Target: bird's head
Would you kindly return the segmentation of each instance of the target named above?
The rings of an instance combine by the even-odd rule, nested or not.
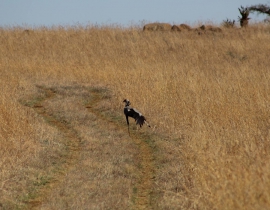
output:
[[[126,106],[129,106],[131,104],[129,100],[128,99],[124,99],[124,101],[122,102],[126,103]]]

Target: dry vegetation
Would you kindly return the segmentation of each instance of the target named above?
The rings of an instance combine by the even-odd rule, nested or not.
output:
[[[33,207],[44,209],[127,209],[136,203],[136,184],[139,178],[140,168],[139,164],[143,147],[138,139],[147,134],[152,143],[145,152],[151,152],[154,177],[151,187],[151,202],[147,208],[162,209],[270,209],[270,84],[270,26],[252,26],[246,29],[223,29],[222,33],[207,33],[199,35],[194,32],[144,32],[136,27],[125,29],[116,26],[100,27],[73,27],[38,28],[31,30],[15,27],[0,29],[0,80],[1,84],[0,107],[0,168],[0,209],[17,209]],[[128,98],[134,106],[143,113],[154,128],[150,131],[145,127],[140,131],[133,130],[133,138],[128,138],[123,111],[123,98]],[[102,95],[104,100],[97,103],[96,110],[92,111],[85,108],[86,103],[91,104],[92,86]],[[114,118],[102,115],[102,111],[113,114]],[[106,94],[97,90],[104,87],[107,89]],[[45,107],[43,111],[36,111],[35,107]]]

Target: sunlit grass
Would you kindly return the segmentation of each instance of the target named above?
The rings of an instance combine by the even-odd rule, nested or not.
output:
[[[0,105],[1,174],[0,187],[5,190],[0,191],[0,196],[6,200],[16,200],[14,192],[20,188],[23,192],[27,181],[20,181],[20,173],[30,173],[27,167],[34,161],[40,161],[38,155],[42,149],[40,142],[46,139],[51,143],[58,136],[57,131],[42,121],[33,110],[20,104],[21,99],[40,94],[35,85],[64,85],[84,84],[108,88],[111,92],[110,107],[113,112],[122,112],[124,98],[128,98],[134,106],[140,110],[154,127],[154,132],[165,137],[164,142],[157,142],[157,148],[162,155],[157,161],[156,188],[161,195],[156,206],[162,209],[170,208],[203,209],[267,209],[270,205],[270,164],[269,160],[270,148],[269,130],[270,126],[269,66],[270,42],[270,26],[252,26],[247,29],[224,30],[220,33],[208,33],[199,35],[195,32],[155,32],[144,33],[141,29],[135,28],[124,29],[120,27],[78,27],[39,28],[27,31],[21,28],[1,28],[0,33],[0,76],[1,86]]]

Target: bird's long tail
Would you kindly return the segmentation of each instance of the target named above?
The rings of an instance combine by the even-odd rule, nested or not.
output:
[[[145,120],[143,121],[148,125],[146,126],[151,127],[149,123]]]
[[[145,122],[148,126],[149,127],[151,127],[149,123],[147,122],[145,117],[143,116],[141,116],[135,119],[137,125],[140,125],[141,128]]]

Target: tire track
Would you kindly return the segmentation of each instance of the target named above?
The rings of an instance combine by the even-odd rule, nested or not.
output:
[[[155,169],[154,164],[155,158],[151,139],[149,135],[136,133],[136,136],[133,134],[131,138],[134,143],[138,146],[139,150],[139,154],[138,158],[139,160],[139,164],[137,172],[138,178],[137,182],[134,186],[133,191],[133,197],[132,199],[134,204],[133,209],[153,209],[152,196],[153,198],[154,190]],[[95,105],[99,103],[102,99],[102,95],[97,93],[97,91],[92,91],[92,99],[86,107],[91,112],[103,119],[109,123],[113,123],[115,125],[120,129],[125,130],[127,129],[125,124],[120,124],[119,121],[112,120],[109,115],[103,114],[97,109],[95,109]]]
[[[63,122],[58,119],[56,115],[46,107],[46,102],[52,100],[56,97],[58,88],[50,88],[42,86],[36,86],[44,95],[44,97],[39,99],[30,106],[51,125],[57,128],[61,132],[64,137],[61,141],[66,145],[66,152],[67,154],[61,162],[61,170],[57,170],[53,175],[49,182],[45,185],[40,187],[37,192],[37,197],[30,199],[26,202],[28,209],[39,209],[43,202],[47,201],[51,191],[63,182],[65,175],[75,164],[79,158],[79,153],[81,149],[81,140],[75,130],[67,122]],[[133,187],[133,194],[131,199],[133,204],[132,209],[153,209],[153,200],[155,172],[153,141],[152,141],[150,136],[141,132],[136,132],[136,136],[134,133],[131,137],[126,136],[133,141],[138,148],[139,152],[136,162],[138,163],[136,174],[137,179]],[[90,99],[85,106],[88,110],[90,112],[105,122],[113,125],[122,130],[127,130],[126,125],[119,120],[115,120],[112,116],[108,115],[97,107],[99,103],[104,100],[103,89],[90,88],[92,89],[88,89],[90,94]]]
[[[40,91],[44,93],[44,97],[36,101],[31,107],[35,109],[35,110],[48,124],[53,126],[57,128],[62,133],[63,137],[61,140],[65,147],[65,155],[61,160],[61,166],[57,165],[58,169],[53,175],[53,177],[43,186],[38,189],[35,197],[25,202],[27,205],[27,209],[39,209],[43,202],[47,200],[51,190],[61,183],[64,178],[66,173],[71,169],[78,159],[79,155],[79,152],[81,148],[81,141],[77,134],[75,130],[71,128],[68,124],[60,121],[55,117],[53,113],[48,110],[45,105],[44,105],[46,101],[51,100],[56,96],[56,91],[52,88],[48,88],[41,86],[36,86]]]

